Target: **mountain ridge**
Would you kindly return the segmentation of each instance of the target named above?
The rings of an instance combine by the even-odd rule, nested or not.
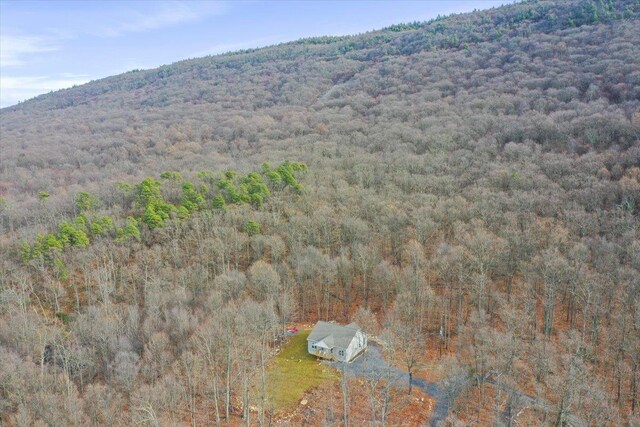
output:
[[[396,24],[380,29],[358,34],[341,36],[315,36],[258,48],[248,49],[182,60],[145,70],[131,70],[123,73],[94,80],[84,84],[44,94],[2,109],[8,111],[26,108],[25,103],[46,102],[53,95],[63,99],[48,108],[64,108],[75,105],[75,97],[95,96],[114,90],[134,90],[181,72],[172,70],[184,66],[194,68],[220,66],[235,68],[234,59],[243,62],[237,57],[248,56],[248,62],[278,59],[295,53],[281,51],[286,48],[304,48],[294,54],[308,54],[312,52],[308,45],[318,47],[316,54],[327,56],[327,60],[335,59],[340,54],[345,55],[352,50],[360,50],[382,44],[407,44],[403,38],[417,34],[422,36],[421,40],[412,42],[417,46],[399,51],[391,49],[384,52],[369,51],[364,59],[369,60],[388,55],[417,53],[421,50],[459,48],[467,43],[477,43],[496,40],[503,36],[509,37],[517,34],[519,30],[516,26],[523,23],[528,31],[547,33],[595,23],[610,22],[621,19],[640,19],[640,5],[632,0],[624,2],[573,0],[562,5],[552,0],[528,0],[522,2],[484,10],[438,17],[428,21]],[[447,24],[454,24],[472,16],[474,20],[466,25],[484,28],[485,35],[479,35],[477,30],[469,32],[469,27],[462,31],[448,29]],[[133,75],[141,77],[135,82],[117,82]],[[107,87],[88,90],[89,86],[97,86],[107,83]],[[336,48],[335,52],[324,49],[329,45]],[[281,55],[267,56],[271,51],[277,51]],[[71,99],[65,101],[65,94]],[[265,58],[259,57],[267,53]]]

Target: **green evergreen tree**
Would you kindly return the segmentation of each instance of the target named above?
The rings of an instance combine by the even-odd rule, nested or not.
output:
[[[250,235],[251,236],[255,235],[260,234],[261,230],[261,227],[256,221],[250,220],[245,223],[244,227],[244,231]]]

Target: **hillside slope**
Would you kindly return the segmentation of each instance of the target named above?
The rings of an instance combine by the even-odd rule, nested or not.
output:
[[[633,119],[639,95],[637,2],[562,2],[538,1],[442,19],[423,24],[402,25],[354,37],[310,39],[257,50],[184,61],[149,71],[135,71],[43,96],[2,111],[0,126],[4,154],[0,168],[1,192],[20,198],[46,190],[57,196],[78,184],[95,189],[93,183],[107,183],[173,168],[205,169],[209,167],[245,165],[250,158],[279,158],[284,151],[304,157],[310,143],[368,151],[403,151],[420,154],[450,146],[467,146],[482,137],[495,139],[499,148],[508,142],[534,141],[545,151],[582,152],[618,146],[626,150],[637,137],[637,119]]]
[[[385,343],[385,361],[419,382],[436,384],[447,425],[639,425],[640,409],[640,3],[636,0],[557,1],[539,0],[419,23],[402,24],[356,36],[308,39],[267,48],[183,61],[152,70],[134,71],[43,96],[0,111],[0,425],[156,425],[269,424],[272,416],[306,425],[360,425],[429,418],[428,401],[383,377],[324,381],[316,390],[293,389],[289,401],[307,401],[289,415],[276,413],[265,378],[288,325],[327,320],[355,322]]]

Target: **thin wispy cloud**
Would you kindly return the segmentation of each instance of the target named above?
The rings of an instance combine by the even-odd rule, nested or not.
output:
[[[38,95],[52,91],[86,83],[91,80],[91,76],[67,73],[53,76],[0,76],[0,86],[2,94],[0,101],[0,107],[4,107],[15,104],[21,101],[32,98]]]
[[[0,29],[0,107],[5,107],[47,92],[82,84],[100,76],[81,73],[65,73],[64,71],[81,70],[80,63],[65,63],[62,58],[71,46],[76,46],[80,43],[87,46],[101,44],[100,40],[136,37],[144,33],[191,25],[208,18],[224,14],[228,7],[227,2],[195,2],[177,1],[149,2],[125,2],[114,8],[112,3],[61,3],[50,8],[47,23],[30,23],[26,14],[10,20],[4,15]],[[57,71],[49,70],[42,64],[51,64],[56,63]],[[114,64],[120,70],[123,64]]]
[[[0,38],[0,67],[12,67],[25,65],[30,55],[39,53],[55,51],[59,49],[57,41],[38,36],[19,36],[6,34],[2,34]]]
[[[43,93],[83,83],[90,80],[87,76],[67,75],[63,74],[48,76],[44,75],[28,76],[30,65],[44,54],[55,52],[61,49],[58,39],[39,36],[12,35],[2,33],[0,39],[0,108],[15,104]]]
[[[171,1],[172,2],[152,3],[155,7],[153,11],[131,8],[127,9],[118,14],[101,26],[95,27],[90,31],[97,35],[108,37],[118,37],[128,33],[139,33],[171,27],[197,21],[208,17],[223,14],[228,4],[221,2],[210,2],[198,3]]]

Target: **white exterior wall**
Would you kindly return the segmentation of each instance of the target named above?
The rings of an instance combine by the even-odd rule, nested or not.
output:
[[[308,351],[311,355],[312,354],[319,356],[322,356],[319,348],[313,348],[311,347],[317,343],[318,342],[312,341],[308,341]]]
[[[345,353],[344,361],[349,361],[364,349],[367,345],[367,337],[362,331],[358,331],[352,340],[350,344]]]
[[[311,354],[328,359],[342,360],[338,353],[338,349],[334,347],[333,351],[322,348],[311,348],[319,342],[313,341],[308,341],[308,352]]]
[[[344,362],[348,362],[362,351],[367,345],[367,337],[362,331],[358,331],[346,349],[335,347],[333,348],[333,352],[326,355],[335,360]],[[322,354],[324,349],[311,348],[318,343],[314,341],[308,341],[308,353],[321,357],[326,356]],[[344,350],[344,356],[340,355],[340,350]]]

